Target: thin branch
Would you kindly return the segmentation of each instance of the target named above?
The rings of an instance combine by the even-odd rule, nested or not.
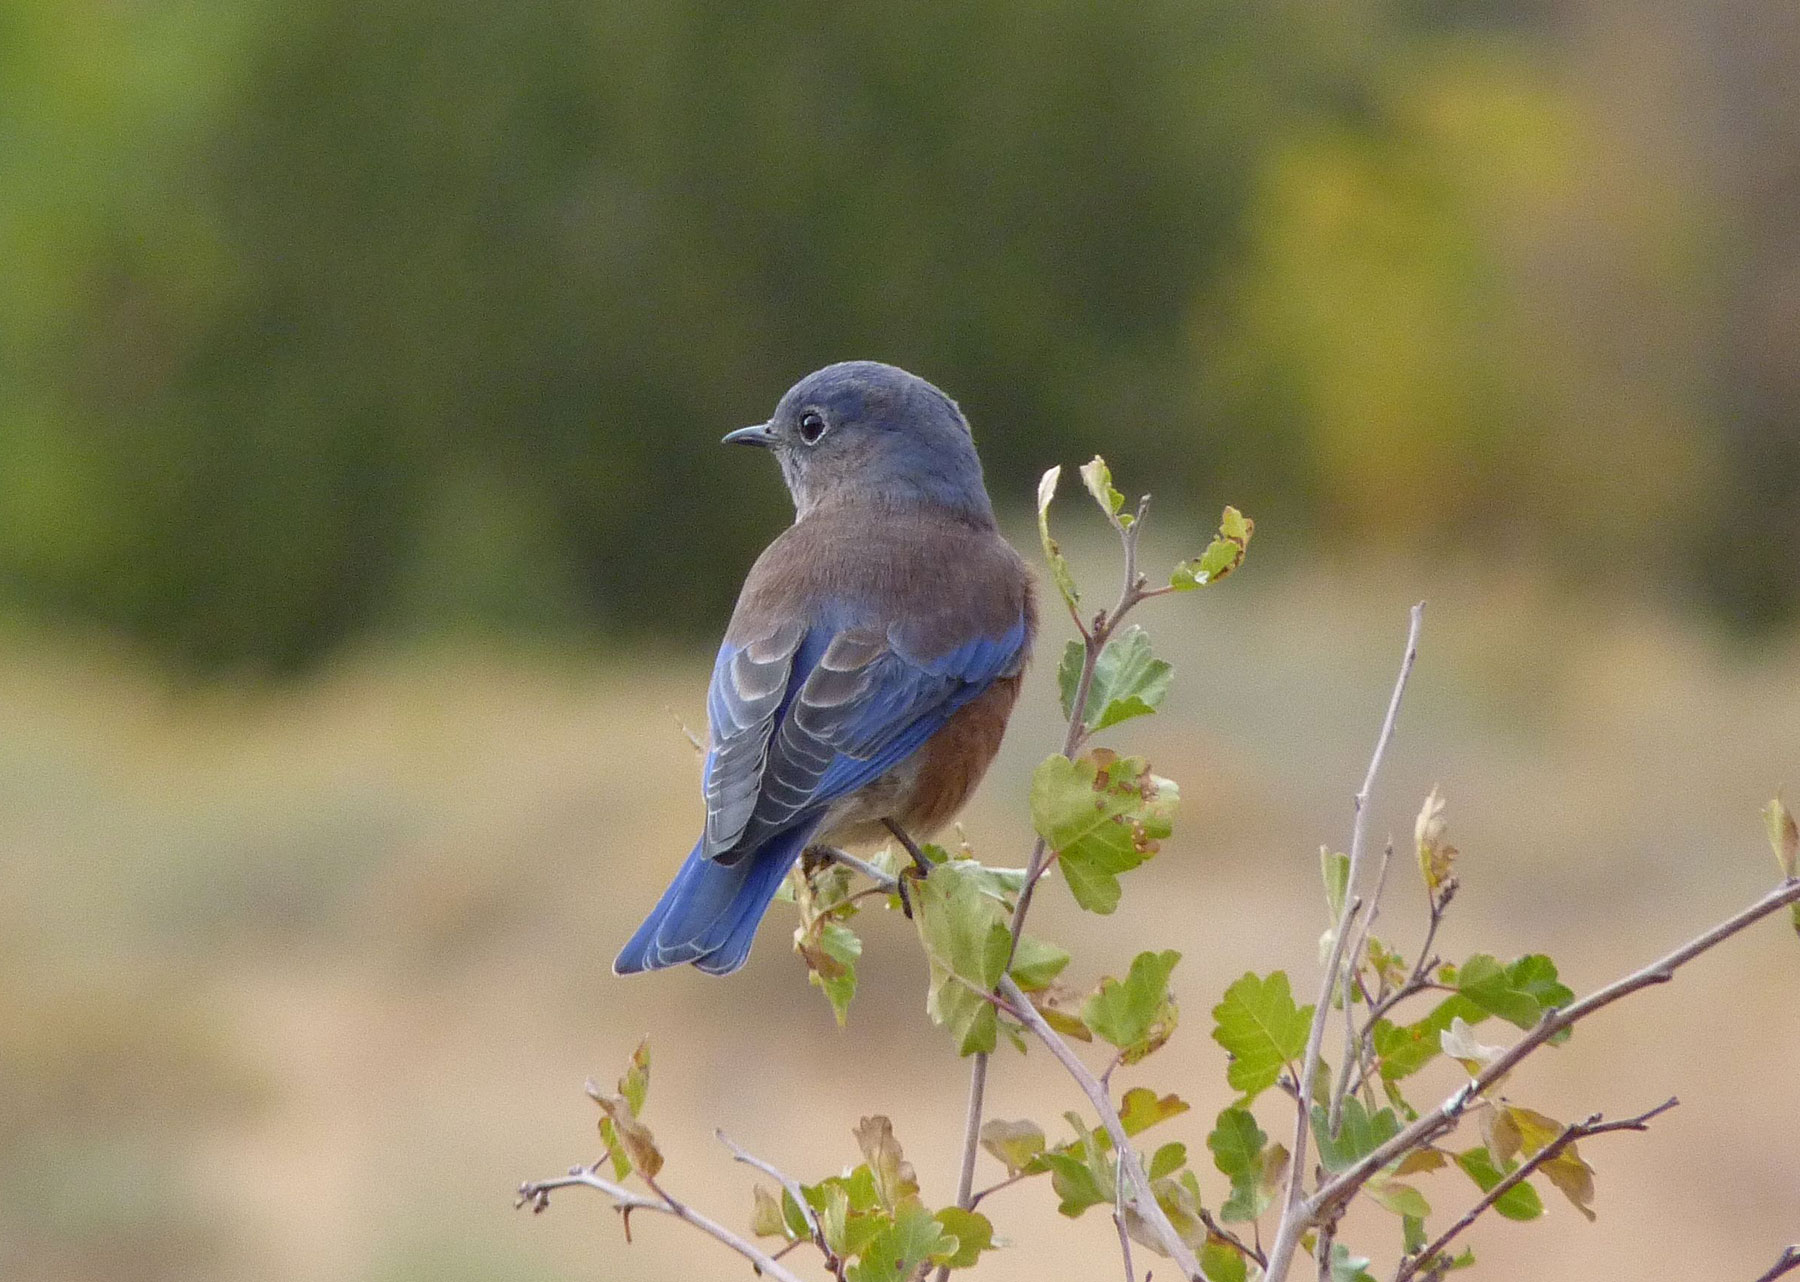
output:
[[[1410,1282],[1421,1265],[1435,1269],[1449,1244],[1474,1224],[1477,1219],[1531,1174],[1553,1161],[1579,1139],[1620,1130],[1645,1131],[1653,1118],[1677,1106],[1678,1100],[1672,1097],[1662,1104],[1634,1117],[1607,1123],[1598,1112],[1585,1121],[1566,1125],[1560,1134],[1496,1184],[1459,1219],[1417,1254],[1403,1259],[1395,1276],[1395,1282]]]
[[[774,1258],[703,1214],[672,1198],[652,1184],[658,1198],[646,1198],[598,1176],[589,1168],[576,1167],[565,1177],[521,1184],[517,1206],[530,1204],[536,1213],[547,1209],[550,1191],[563,1187],[582,1186],[595,1189],[611,1199],[615,1208],[625,1217],[637,1209],[671,1215],[703,1231],[751,1262],[758,1271],[777,1282],[802,1282],[799,1277]]]
[[[1116,1163],[1115,1168],[1115,1194],[1113,1216],[1119,1239],[1126,1282],[1137,1282],[1125,1212],[1125,1172],[1123,1163]]]
[[[1059,1060],[1089,1100],[1113,1142],[1117,1159],[1132,1188],[1135,1209],[1161,1242],[1165,1252],[1188,1279],[1206,1280],[1194,1253],[1181,1238],[1156,1200],[1145,1170],[1106,1091],[1066,1042],[1052,1029],[1024,995],[1010,975],[1003,976],[998,989],[1016,1009],[1019,1018]]]
[[[1367,814],[1374,785],[1395,729],[1399,710],[1416,657],[1424,606],[1422,602],[1412,606],[1407,642],[1391,697],[1361,789],[1353,797],[1354,814],[1345,904],[1339,914],[1331,955],[1327,963],[1308,1036],[1296,1098],[1296,1122],[1289,1177],[1282,1213],[1267,1272],[1270,1282],[1282,1282],[1303,1230],[1304,1191],[1311,1088],[1321,1059],[1322,1046],[1347,935],[1361,901],[1352,893],[1358,884],[1366,838]]]
[[[1119,623],[1146,595],[1141,575],[1136,572],[1136,546],[1150,499],[1144,495],[1131,527],[1121,532],[1125,558],[1125,575],[1119,599],[1112,612],[1098,615],[1091,630],[1072,606],[1070,611],[1084,644],[1083,662],[1072,697],[1062,755],[1072,760],[1086,737],[1085,713],[1099,656]],[[973,1057],[958,1185],[958,1206],[972,1208],[974,1172],[978,1154],[989,1056],[979,1052]],[[1007,967],[1016,953],[1037,885],[1050,865],[1048,844],[1041,836],[1035,840],[1026,865],[1026,875],[1009,924],[1010,941]],[[938,1282],[946,1282],[949,1270],[943,1267],[937,1274]]]
[[[1335,1241],[1336,1221],[1329,1221],[1321,1228],[1315,1250],[1318,1282],[1334,1282],[1332,1263],[1332,1248]]]
[[[1788,879],[1746,908],[1663,957],[1563,1009],[1546,1011],[1536,1026],[1434,1110],[1427,1113],[1320,1188],[1301,1208],[1303,1227],[1328,1211],[1343,1204],[1375,1173],[1400,1155],[1429,1143],[1454,1128],[1469,1105],[1516,1066],[1558,1034],[1606,1006],[1644,988],[1671,981],[1676,971],[1683,965],[1792,902],[1800,901],[1800,879]],[[1280,1282],[1281,1275],[1270,1269],[1268,1282]]]
[[[970,1194],[968,1210],[978,1206],[985,1198],[1043,1172],[1026,1170],[1022,1170]]]
[[[1266,1259],[1262,1251],[1252,1244],[1247,1244],[1237,1235],[1220,1224],[1211,1213],[1202,1206],[1198,1210],[1198,1217],[1211,1235],[1225,1241],[1242,1255],[1255,1261],[1259,1267],[1266,1267]]]
[[[1330,1097],[1328,1126],[1334,1140],[1340,1132],[1343,1101],[1349,1090],[1352,1067],[1360,1071],[1364,1060],[1363,1030],[1359,1030],[1355,1016],[1353,998],[1355,989],[1360,987],[1359,973],[1363,954],[1379,909],[1394,850],[1391,838],[1385,846],[1368,912],[1364,914],[1358,928],[1356,943],[1349,950],[1343,966],[1343,993],[1344,1052],[1338,1081]],[[1371,1014],[1365,1029],[1374,1023]]]
[[[873,864],[836,847],[830,846],[813,846],[813,850],[819,855],[863,875],[883,891],[889,893],[904,893],[900,879],[888,874]]]
[[[1790,1272],[1800,1268],[1800,1243],[1785,1248],[1772,1267],[1758,1278],[1755,1282],[1772,1282]]]
[[[720,1129],[715,1129],[715,1136],[733,1155],[737,1161],[752,1166],[777,1180],[798,1208],[814,1243],[825,1257],[826,1265],[835,1273],[842,1274],[842,1262],[828,1244],[821,1226],[812,1208],[806,1199],[798,1182],[768,1162],[750,1153],[735,1142]]]

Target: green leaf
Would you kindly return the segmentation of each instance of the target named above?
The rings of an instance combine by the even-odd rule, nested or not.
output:
[[[996,1046],[997,1019],[993,1005],[985,998],[1003,975],[1011,940],[1004,903],[988,891],[982,869],[971,861],[951,860],[940,865],[913,890],[915,920],[929,960],[930,976],[927,1009],[934,1021],[951,1029],[962,1055],[991,1052]]]
[[[1572,991],[1558,981],[1556,967],[1549,957],[1539,954],[1526,955],[1505,966],[1488,954],[1475,954],[1458,969],[1456,981],[1458,992],[1482,1011],[1499,1017],[1523,1029],[1529,1029],[1536,1024],[1546,1007],[1566,1005],[1573,997]]]
[[[1216,1025],[1211,1036],[1231,1055],[1227,1082],[1243,1094],[1246,1103],[1275,1083],[1284,1065],[1298,1058],[1304,1050],[1314,1007],[1295,1007],[1285,972],[1277,971],[1264,980],[1249,972],[1227,989],[1220,1004],[1212,1012]]]
[[[1247,1282],[1247,1267],[1244,1256],[1222,1239],[1209,1237],[1200,1250],[1199,1261],[1203,1271],[1210,1282]]]
[[[1060,1200],[1058,1212],[1073,1219],[1092,1206],[1112,1203],[1114,1195],[1109,1183],[1103,1183],[1086,1160],[1072,1152],[1053,1150],[1045,1152],[1041,1159],[1051,1172],[1053,1188]]]
[[[1105,977],[1082,1009],[1082,1021],[1100,1038],[1121,1049],[1126,1063],[1135,1062],[1167,1040],[1176,1020],[1175,1008],[1166,983],[1181,954],[1171,950],[1158,953],[1142,952],[1133,961],[1125,981]]]
[[[1350,865],[1348,854],[1332,853],[1326,846],[1320,846],[1321,870],[1330,920],[1335,925],[1341,916],[1347,893]]]
[[[1479,1146],[1455,1155],[1456,1162],[1484,1193],[1492,1190],[1514,1167],[1510,1162],[1505,1172],[1497,1167],[1485,1146]],[[1528,1221],[1539,1217],[1544,1209],[1537,1191],[1527,1182],[1520,1182],[1495,1202],[1493,1209],[1505,1218],[1521,1221]]]
[[[1159,839],[1168,836],[1180,794],[1174,783],[1151,774],[1143,757],[1121,758],[1100,748],[1073,762],[1058,754],[1042,762],[1032,780],[1031,805],[1034,828],[1056,855],[1072,894],[1085,910],[1105,914],[1115,910],[1121,893],[1116,875],[1136,867],[1157,853]]]
[[[1483,1010],[1522,1027],[1528,1027],[1537,1021],[1541,1008],[1534,997],[1513,987],[1504,967],[1491,955],[1477,954],[1468,959],[1458,970],[1458,992]]]
[[[1089,732],[1102,730],[1134,717],[1152,714],[1164,699],[1172,682],[1173,666],[1154,656],[1147,633],[1133,624],[1109,641],[1096,661],[1082,720]],[[1072,714],[1071,706],[1086,652],[1080,642],[1070,641],[1066,647],[1058,672],[1065,717]]]
[[[893,1222],[868,1243],[859,1261],[847,1273],[852,1282],[907,1282],[926,1261],[942,1261],[957,1253],[961,1246],[956,1237],[945,1232],[942,1224],[915,1198],[910,1198],[896,1208]]]
[[[1040,479],[1037,495],[1038,526],[1042,548],[1054,582],[1071,611],[1078,611],[1080,602],[1079,594],[1071,571],[1056,541],[1050,534],[1048,513],[1060,476],[1060,465],[1047,470]]]
[[[954,1252],[947,1255],[940,1253],[934,1257],[939,1264],[952,1270],[974,1267],[983,1251],[993,1249],[993,1227],[990,1221],[980,1213],[956,1207],[947,1207],[937,1212],[935,1217],[946,1232],[958,1243]]]
[[[1271,1162],[1277,1162],[1285,1170],[1287,1152],[1283,1147],[1277,1152],[1267,1148],[1267,1138],[1247,1109],[1232,1107],[1221,1112],[1207,1141],[1215,1166],[1230,1179],[1231,1194],[1220,1209],[1220,1217],[1229,1222],[1252,1222],[1267,1209],[1273,1196],[1272,1182],[1269,1178]]]
[[[1557,967],[1546,954],[1527,954],[1509,964],[1507,968],[1508,980],[1514,989],[1529,994],[1543,1009],[1567,1007],[1574,998],[1572,990],[1559,981]]]
[[[1391,1083],[1415,1073],[1442,1052],[1441,1036],[1458,1017],[1473,1025],[1488,1017],[1486,1012],[1464,997],[1453,995],[1442,1002],[1424,1018],[1409,1025],[1397,1026],[1386,1020],[1377,1020],[1372,1041],[1380,1060],[1383,1079]]]
[[[1173,1093],[1159,1096],[1151,1089],[1144,1087],[1132,1087],[1122,1098],[1119,1111],[1123,1128],[1128,1136],[1134,1136],[1161,1122],[1186,1112],[1191,1106]]]
[[[1267,1136],[1259,1127],[1253,1115],[1246,1109],[1231,1107],[1220,1112],[1214,1129],[1207,1139],[1207,1146],[1212,1151],[1215,1167],[1235,1185],[1244,1180],[1253,1180],[1258,1175]]]
[[[1010,972],[1020,989],[1028,993],[1039,992],[1047,988],[1070,962],[1070,953],[1055,945],[1028,935],[1021,935]]]
[[[1407,1215],[1403,1217],[1402,1223],[1403,1231],[1403,1250],[1405,1254],[1412,1255],[1422,1251],[1428,1240],[1424,1217]]]
[[[1065,721],[1073,719],[1073,702],[1086,656],[1086,648],[1083,642],[1072,639],[1066,642],[1057,671],[1060,704]]]
[[[1113,485],[1109,467],[1101,456],[1096,455],[1091,461],[1080,468],[1080,474],[1086,487],[1110,522],[1116,528],[1122,531],[1129,528],[1134,522],[1133,515],[1121,511],[1125,498]]]
[[[1331,1173],[1338,1173],[1350,1167],[1400,1132],[1400,1123],[1393,1109],[1386,1107],[1371,1115],[1357,1097],[1349,1096],[1343,1100],[1338,1135],[1334,1138],[1330,1135],[1327,1109],[1315,1103],[1311,1111],[1312,1128],[1319,1151],[1319,1160]]]
[[[1185,1144],[1177,1141],[1162,1145],[1154,1152],[1148,1167],[1149,1178],[1153,1181],[1173,1174],[1187,1163],[1187,1152]]]
[[[1330,1274],[1332,1282],[1376,1282],[1366,1271],[1370,1262],[1368,1258],[1352,1256],[1344,1243],[1333,1241],[1330,1252]]]
[[[1010,1175],[1017,1175],[1045,1150],[1047,1141],[1044,1131],[1035,1123],[1027,1120],[1011,1121],[995,1119],[985,1122],[980,1131],[981,1146],[1003,1163]]]
[[[1218,581],[1236,570],[1243,562],[1255,524],[1234,508],[1228,506],[1223,511],[1219,533],[1198,559],[1179,563],[1172,574],[1170,586],[1178,590],[1192,590]]]
[[[857,984],[856,964],[862,953],[862,942],[857,934],[846,925],[835,920],[824,920],[819,924],[817,947],[830,964],[823,966],[813,966],[813,955],[802,951],[809,964],[809,982],[820,988],[828,998],[839,1026],[845,1026],[849,1006],[855,995]]]
[[[779,1203],[779,1209],[782,1216],[786,1234],[793,1239],[801,1239],[810,1236],[810,1230],[805,1213],[800,1205],[784,1186]],[[832,1199],[828,1196],[821,1199],[820,1204],[815,1210],[822,1210],[831,1204]]]

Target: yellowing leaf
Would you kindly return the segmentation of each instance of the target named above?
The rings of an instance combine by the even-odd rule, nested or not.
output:
[[[939,1264],[952,1270],[972,1268],[977,1262],[980,1253],[993,1248],[993,1226],[985,1216],[977,1212],[954,1207],[948,1207],[937,1212],[935,1218],[956,1243],[954,1252],[945,1253],[941,1248],[933,1252],[932,1257]]]
[[[1222,514],[1219,532],[1199,558],[1177,564],[1171,577],[1170,586],[1178,590],[1192,590],[1218,581],[1236,570],[1243,562],[1255,524],[1235,508],[1227,506]]]
[[[853,1132],[870,1171],[880,1203],[891,1211],[905,1198],[917,1193],[918,1186],[912,1166],[904,1160],[902,1149],[894,1134],[891,1122],[885,1115],[863,1117]]]
[[[1763,810],[1770,843],[1784,877],[1791,880],[1800,874],[1800,827],[1778,794]]]
[[[1457,851],[1443,841],[1447,827],[1446,802],[1435,784],[1415,820],[1415,840],[1420,871],[1428,889],[1435,893],[1449,877]]]
[[[1135,519],[1130,513],[1121,513],[1124,497],[1113,485],[1109,468],[1102,456],[1096,455],[1091,461],[1080,468],[1080,474],[1086,487],[1110,522],[1120,530],[1128,529]]]
[[[1411,1151],[1395,1166],[1394,1173],[1401,1176],[1432,1171],[1444,1167],[1447,1160],[1442,1151],[1434,1148],[1424,1148]]]
[[[1043,474],[1038,487],[1037,498],[1038,526],[1042,548],[1054,582],[1071,611],[1079,610],[1080,598],[1071,570],[1049,528],[1048,513],[1060,476],[1060,465],[1051,468]]]
[[[594,1098],[606,1115],[619,1144],[638,1173],[647,1178],[654,1178],[662,1169],[663,1159],[655,1144],[650,1130],[634,1117],[626,1100],[621,1096],[608,1096],[595,1094]]]
[[[1377,1204],[1396,1215],[1422,1219],[1430,1214],[1429,1204],[1416,1188],[1399,1180],[1383,1175],[1376,1175],[1365,1184],[1364,1189]]]
[[[1099,748],[1072,762],[1060,754],[1047,758],[1034,774],[1031,792],[1033,826],[1057,857],[1065,881],[1079,904],[1088,911],[1105,914],[1115,910],[1121,894],[1117,875],[1140,865],[1158,852],[1160,839],[1169,836],[1180,793],[1172,782],[1153,775],[1142,757],[1123,758]]]
[[[1120,1103],[1120,1119],[1126,1134],[1133,1136],[1163,1121],[1189,1111],[1190,1105],[1173,1094],[1158,1095],[1153,1090],[1143,1087],[1135,1087],[1127,1092]]]
[[[1046,1137],[1041,1127],[1029,1120],[1013,1121],[993,1119],[985,1123],[980,1130],[980,1142],[983,1148],[1003,1163],[1011,1175],[1017,1175],[1046,1149]]]
[[[1577,1154],[1577,1144],[1571,1143],[1554,1158],[1542,1164],[1538,1170],[1592,1223],[1597,1217],[1591,1206],[1595,1193],[1593,1169]]]
[[[778,1237],[791,1241],[795,1239],[789,1231],[780,1201],[765,1187],[759,1184],[752,1188],[754,1203],[750,1227],[753,1235],[760,1237]]]

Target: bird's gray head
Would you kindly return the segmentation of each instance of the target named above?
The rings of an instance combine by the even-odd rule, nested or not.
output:
[[[725,442],[766,446],[776,455],[800,518],[821,504],[840,500],[935,504],[969,520],[991,525],[993,516],[968,424],[954,401],[929,382],[896,367],[868,360],[833,364],[804,377],[783,396],[768,422],[728,433]]]

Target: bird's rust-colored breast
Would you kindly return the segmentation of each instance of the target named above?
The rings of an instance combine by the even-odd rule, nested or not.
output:
[[[1019,691],[1021,677],[1015,676],[997,680],[988,690],[959,710],[920,750],[911,786],[897,801],[897,821],[910,832],[927,835],[937,832],[951,821],[977,787],[998,750]]]

